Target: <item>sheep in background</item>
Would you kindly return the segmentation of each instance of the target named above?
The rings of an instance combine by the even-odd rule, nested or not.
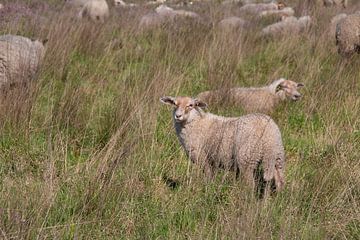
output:
[[[250,3],[252,4],[247,4],[241,7],[240,10],[241,13],[245,13],[254,15],[258,15],[262,12],[264,11],[279,10],[283,9],[286,6],[282,3],[270,2],[272,3],[260,3],[256,4]]]
[[[212,177],[216,169],[221,168],[230,171],[235,171],[237,176],[240,172],[250,185],[254,187],[254,173],[260,163],[262,163],[264,171],[263,178],[267,183],[274,179],[277,191],[283,190],[285,182],[284,178],[285,156],[280,130],[274,121],[268,116],[261,114],[251,114],[240,117],[229,118],[204,112],[206,104],[199,100],[188,97],[161,97],[160,102],[174,106],[173,119],[177,136],[183,148],[193,163],[198,164],[203,167],[208,176]]]
[[[137,7],[138,5],[139,4],[131,3],[127,3],[122,0],[114,0],[114,3],[115,7]]]
[[[180,10],[175,10],[165,5],[160,5],[155,9],[155,13],[150,13],[145,15],[140,19],[139,26],[142,29],[147,29],[157,27],[167,22],[168,21],[172,21],[177,17],[187,18],[198,19],[200,18],[198,14],[195,13],[190,11]]]
[[[21,36],[9,35],[0,36],[0,87],[11,84],[17,82],[25,82],[29,80],[37,73],[38,67],[42,60],[44,55],[45,50],[44,45],[42,42],[35,40],[31,40],[27,38]]]
[[[4,8],[3,4],[0,3],[0,9],[3,9]]]
[[[297,90],[305,85],[303,84],[282,78],[275,81],[267,86],[256,88],[234,88],[221,90],[207,91],[201,93],[196,97],[200,100],[208,102],[212,104],[218,104],[222,101],[230,104],[234,104],[241,107],[247,113],[252,113],[256,112],[260,113],[271,114],[280,103],[288,99],[294,101],[300,100],[302,94]]]
[[[80,9],[79,16],[80,18],[87,17],[94,21],[94,22],[98,21],[104,24],[105,20],[105,19],[109,17],[109,8],[107,2],[104,0],[88,0],[84,5],[81,10]]]
[[[242,29],[246,28],[249,24],[249,22],[241,18],[237,17],[229,17],[220,21],[218,25],[222,30],[228,31],[232,31],[235,29],[241,30]]]
[[[298,19],[295,17],[287,17],[283,19],[283,21],[275,23],[264,28],[263,28],[261,32],[262,36],[274,36],[288,34],[298,34],[305,30],[309,27],[311,23],[311,19],[310,16],[303,16]]]
[[[338,52],[343,56],[350,56],[355,53],[360,53],[360,14],[353,14],[346,17],[336,25],[336,44],[338,48]]]
[[[290,7],[286,7],[280,10],[269,10],[263,11],[258,15],[261,17],[267,17],[271,16],[282,17],[289,17],[294,15],[295,13],[295,11]]]
[[[65,0],[65,3],[68,5],[70,5],[76,8],[80,8],[84,6],[87,2],[92,1],[90,0]]]

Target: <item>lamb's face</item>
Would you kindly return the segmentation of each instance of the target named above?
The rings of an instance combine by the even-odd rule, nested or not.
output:
[[[304,86],[304,84],[295,82],[290,80],[284,80],[278,85],[276,89],[276,93],[284,96],[285,97],[294,101],[296,101],[300,99],[302,95],[301,94],[298,90],[300,88]]]
[[[166,104],[172,105],[174,108],[173,114],[173,118],[176,123],[186,123],[191,121],[196,117],[199,115],[199,109],[197,108],[205,108],[206,104],[196,99],[189,97],[161,97],[160,101]]]

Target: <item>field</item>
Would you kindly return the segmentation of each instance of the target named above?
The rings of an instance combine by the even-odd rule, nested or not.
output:
[[[48,39],[46,55],[37,77],[27,85],[20,85],[1,93],[0,101],[0,239],[360,239],[360,58],[356,55],[346,60],[337,54],[334,35],[329,29],[329,20],[340,10],[328,8],[309,8],[300,0],[286,1],[295,8],[297,16],[307,13],[314,17],[314,25],[304,34],[274,39],[263,39],[256,33],[272,19],[258,22],[257,27],[247,32],[221,32],[216,27],[216,23],[224,17],[235,13],[233,9],[223,10],[218,3],[201,4],[201,13],[206,21],[201,23],[181,22],[148,31],[139,31],[138,26],[139,17],[151,9],[130,10],[112,9],[110,19],[103,25],[75,19],[72,13],[63,11],[61,0],[26,0],[17,2],[34,10],[14,19],[21,11],[9,12],[0,23],[0,34],[18,34],[33,38]],[[281,129],[286,153],[286,185],[285,190],[266,199],[260,199],[240,180],[235,179],[234,173],[220,171],[214,181],[209,181],[198,166],[190,163],[178,141],[172,124],[171,109],[158,101],[161,96],[195,95],[204,90],[237,86],[263,86],[280,77],[288,78],[305,84],[301,101],[282,104],[272,116]],[[208,111],[227,116],[241,116],[242,108],[210,105]],[[345,12],[352,12],[360,6],[353,3]],[[15,2],[5,0],[3,4]]]

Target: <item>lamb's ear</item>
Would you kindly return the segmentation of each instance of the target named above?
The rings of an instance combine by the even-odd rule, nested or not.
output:
[[[170,105],[174,105],[172,106],[176,105],[175,102],[175,98],[173,97],[167,96],[163,96],[165,97],[161,97],[160,100],[162,103]]]
[[[302,83],[299,83],[298,82],[297,87],[303,87],[306,86]]]
[[[200,100],[196,99],[194,100],[195,102],[195,106],[197,107],[201,107],[199,108],[205,109],[207,106],[207,104]]]
[[[275,93],[279,92],[279,91],[284,89],[285,88],[287,87],[282,83],[284,82],[282,82],[278,84],[275,89]]]

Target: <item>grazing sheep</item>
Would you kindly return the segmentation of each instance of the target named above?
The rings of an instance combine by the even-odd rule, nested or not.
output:
[[[162,24],[166,22],[167,21],[166,17],[160,15],[156,13],[150,13],[141,17],[139,24],[139,28],[142,29],[148,29],[158,27]]]
[[[260,3],[256,4],[254,3],[246,4],[240,8],[240,12],[249,14],[258,15],[262,12],[265,11],[276,10],[280,10],[284,8],[286,6],[282,3],[270,2],[272,3]]]
[[[343,56],[349,56],[355,53],[360,53],[360,14],[353,14],[346,17],[336,25],[336,44],[338,47],[338,53],[342,55]]]
[[[199,15],[195,13],[190,11],[180,10],[174,10],[174,9],[162,4],[163,5],[158,6],[155,10],[156,13],[162,16],[167,17],[176,17],[174,16],[183,17],[198,18],[199,16]]]
[[[261,17],[275,16],[278,17],[289,17],[294,15],[295,13],[295,11],[290,7],[286,7],[280,10],[269,10],[263,11],[258,15]]]
[[[35,40],[31,40],[27,38],[21,36],[9,35],[0,36],[0,87],[13,83],[18,82],[25,82],[32,78],[35,74],[41,61],[43,58],[45,50],[43,43],[39,41]]]
[[[109,17],[109,8],[107,2],[104,0],[88,0],[83,6],[79,13],[79,17],[81,18],[85,17],[89,17],[90,19],[94,21],[98,21],[102,23],[104,23],[105,19]]]
[[[277,191],[283,189],[285,183],[284,178],[285,156],[280,130],[274,121],[268,116],[261,114],[251,114],[240,117],[234,117],[230,118],[216,115],[204,112],[206,104],[199,100],[188,97],[161,97],[160,102],[174,106],[173,119],[177,136],[182,146],[192,162],[201,165],[207,174],[212,177],[216,169],[221,168],[231,171],[235,171],[237,176],[240,172],[250,185],[254,187],[254,173],[260,163],[262,163],[264,171],[263,177],[266,183],[274,179]]]
[[[283,102],[287,99],[294,101],[300,100],[301,96],[298,90],[299,88],[304,86],[304,84],[281,78],[275,81],[267,86],[256,88],[234,88],[222,90],[208,91],[200,93],[197,97],[200,100],[208,102],[212,104],[217,104],[223,101],[230,104],[234,104],[238,106],[241,106],[246,113],[252,113],[256,112],[260,113],[271,114],[279,103]]]
[[[287,17],[283,19],[283,21],[278,22],[263,28],[261,32],[262,36],[274,36],[288,34],[292,34],[292,35],[301,33],[303,31],[309,27],[311,23],[311,19],[310,16],[303,16],[305,17],[301,17],[298,19],[295,17]]]
[[[181,10],[175,10],[165,5],[160,5],[155,9],[155,13],[150,13],[145,15],[140,19],[139,26],[142,29],[147,29],[157,27],[169,21],[173,21],[176,17],[183,18],[190,18],[194,19],[196,18],[200,18],[199,15],[193,12]]]
[[[237,17],[229,17],[220,21],[218,25],[221,29],[229,31],[231,31],[235,29],[241,29],[246,28],[249,24],[247,21],[241,18]]]

